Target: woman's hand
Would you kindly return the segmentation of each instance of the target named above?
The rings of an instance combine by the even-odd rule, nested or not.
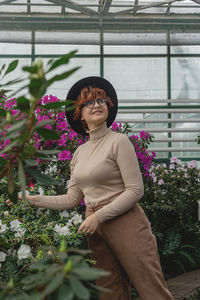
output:
[[[99,225],[99,222],[97,217],[94,212],[94,214],[91,215],[84,220],[78,230],[78,232],[84,231],[85,232],[89,235],[95,234],[94,233]]]
[[[37,206],[36,203],[36,197],[38,196],[34,195],[30,196],[32,195],[26,195],[25,198],[28,204],[32,205]],[[22,196],[20,194],[18,197],[19,200],[22,200]]]

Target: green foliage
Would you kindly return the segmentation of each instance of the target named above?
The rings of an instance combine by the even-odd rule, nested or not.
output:
[[[200,198],[200,186],[199,182],[200,174],[200,170],[197,166],[196,162],[192,161],[184,164],[174,156],[171,160],[169,165],[163,164],[158,165],[153,164],[150,170],[150,177],[145,180],[145,194],[141,202],[142,205],[151,223],[153,232],[157,238],[159,252],[163,269],[166,277],[171,277],[190,270],[200,267],[200,254],[198,250],[200,247],[200,223],[198,220],[198,206],[197,202]]]
[[[4,282],[0,283],[1,288],[0,299],[5,300],[14,300],[20,297],[25,300],[34,299],[40,300],[44,299],[49,300],[54,299],[58,300],[67,299],[79,299],[88,300],[94,291],[103,290],[93,284],[93,281],[102,276],[107,276],[109,273],[102,270],[91,268],[84,258],[87,253],[87,251],[72,249],[66,249],[65,243],[62,242],[58,251],[54,247],[44,249],[43,253],[46,253],[43,258],[33,263],[28,267],[29,271],[27,275],[23,277],[21,281],[16,283],[12,279],[8,283]]]
[[[70,60],[75,55],[76,51],[73,51],[55,60],[49,60],[45,71],[41,58],[31,64],[31,66],[21,68],[29,75],[22,79],[17,79],[13,81],[9,81],[0,85],[1,92],[0,93],[0,136],[3,136],[4,141],[9,141],[9,144],[0,151],[0,155],[4,155],[0,160],[0,179],[7,177],[8,186],[7,187],[9,198],[16,203],[17,199],[16,174],[22,190],[22,196],[25,200],[26,179],[25,175],[26,173],[30,174],[40,181],[43,177],[43,184],[56,184],[56,181],[39,172],[31,169],[36,166],[32,162],[39,157],[33,146],[34,143],[33,138],[34,133],[39,133],[43,140],[53,140],[60,139],[56,131],[44,128],[44,123],[38,126],[35,111],[40,106],[39,102],[46,92],[48,87],[56,81],[62,80],[67,78],[79,68],[75,68],[55,75],[55,71],[59,71],[60,66],[68,64]],[[17,113],[13,115],[10,111],[6,110],[5,103],[7,99],[5,96],[5,87],[9,85],[21,81],[25,84],[18,90],[12,93],[15,97]],[[18,64],[16,59],[7,66],[5,65],[2,66],[0,72],[0,81],[6,77],[11,72],[15,70]],[[71,101],[66,101],[61,103],[52,103],[48,104],[43,108],[47,110],[50,109],[57,110],[72,104]],[[39,155],[45,159],[51,160],[53,156],[51,153],[43,152]],[[24,89],[28,89],[29,95],[21,95],[17,97],[19,92],[23,93]]]

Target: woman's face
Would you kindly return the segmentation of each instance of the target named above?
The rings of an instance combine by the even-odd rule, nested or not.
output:
[[[92,108],[85,106],[84,105],[81,111],[81,120],[83,120],[87,123],[89,130],[90,130],[94,129],[102,124],[108,117],[108,107],[106,103],[105,103],[102,105],[98,104],[98,103],[96,100]]]

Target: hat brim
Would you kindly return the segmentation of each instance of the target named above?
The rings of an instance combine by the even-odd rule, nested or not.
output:
[[[107,80],[101,77],[95,76],[91,76],[82,79],[76,82],[70,89],[67,95],[66,100],[72,100],[76,101],[76,100],[82,89],[83,88],[87,86],[91,86],[96,87],[103,89],[106,93],[106,94],[111,100],[114,106],[109,108],[108,116],[107,121],[107,127],[110,127],[113,122],[114,122],[117,112],[118,108],[118,104],[117,95],[115,90],[111,83]],[[66,114],[67,120],[71,128],[78,133],[85,136],[87,134],[83,128],[80,120],[74,120],[73,117],[74,111],[71,110],[67,111],[66,109]]]

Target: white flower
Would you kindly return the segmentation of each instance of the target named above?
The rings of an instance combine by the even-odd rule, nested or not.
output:
[[[69,221],[68,219],[67,226],[70,227],[73,225],[73,220],[71,218]]]
[[[72,221],[74,225],[77,225],[83,222],[82,215],[77,214],[75,215],[71,218],[71,222]]]
[[[67,225],[63,227],[59,226],[61,225],[56,224],[54,228],[54,231],[59,235],[65,235],[70,234],[70,231]]]
[[[65,210],[59,213],[59,214],[61,218],[64,217],[68,218],[69,216],[69,212],[68,214],[67,210]]]
[[[29,191],[27,190],[25,190],[25,195],[29,195]],[[18,196],[22,197],[22,192],[21,190],[18,194]]]
[[[7,255],[5,252],[1,251],[0,252],[0,262],[4,262]]]
[[[169,169],[175,169],[175,165],[174,164],[170,164],[169,167]]]
[[[18,229],[16,233],[13,235],[17,238],[19,238],[23,236],[26,230],[22,228],[21,228],[19,229]]]
[[[1,219],[0,222],[0,233],[3,233],[7,231],[8,229],[8,228],[4,223],[3,225]]]
[[[4,214],[4,216],[9,216],[9,211],[5,211]]]
[[[153,177],[153,182],[155,183],[157,181],[157,177]]]
[[[36,214],[37,217],[43,214],[43,210],[46,208],[38,208]]]
[[[19,260],[29,258],[27,257],[32,257],[31,250],[30,246],[28,245],[22,244],[18,250],[17,255],[18,253],[18,258]]]
[[[193,160],[188,162],[187,163],[187,167],[190,168],[196,168],[197,166],[197,161]]]
[[[43,196],[44,195],[44,191],[42,187],[39,187],[38,192],[39,190],[39,195]]]
[[[16,232],[15,235],[15,237],[22,237],[24,234],[26,230],[26,229],[21,227],[20,225],[23,224],[18,220],[16,219],[10,222],[10,224],[11,230]]]
[[[10,226],[12,231],[16,231],[20,228],[20,224],[23,224],[17,219],[14,220],[10,222]]]
[[[164,184],[163,178],[162,180],[161,178],[158,182],[158,185],[160,185]]]
[[[177,159],[179,158],[175,157],[171,157],[170,162],[171,164],[178,163],[178,161],[181,161]]]

